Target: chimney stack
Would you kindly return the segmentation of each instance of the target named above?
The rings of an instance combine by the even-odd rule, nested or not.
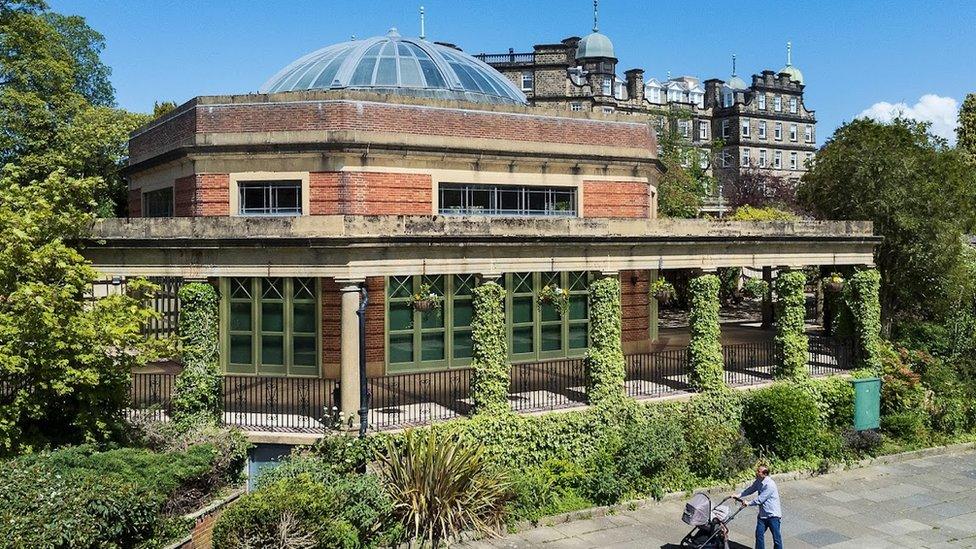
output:
[[[636,68],[625,71],[628,98],[640,102],[644,102],[644,70],[642,69]]]

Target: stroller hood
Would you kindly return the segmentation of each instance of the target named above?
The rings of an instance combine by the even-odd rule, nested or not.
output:
[[[708,496],[702,493],[698,493],[686,504],[685,509],[682,515],[682,521],[692,526],[702,526],[708,524],[711,518],[711,509],[712,505]]]

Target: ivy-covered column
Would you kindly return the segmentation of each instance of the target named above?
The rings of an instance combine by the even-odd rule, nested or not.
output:
[[[625,364],[621,344],[621,322],[620,283],[617,277],[608,275],[591,283],[589,290],[589,326],[590,346],[585,359],[586,366],[587,396],[590,404],[603,404],[620,400],[623,396],[623,389],[625,378]]]
[[[715,274],[705,274],[691,280],[688,287],[690,340],[688,349],[689,357],[689,383],[695,391],[721,390],[725,388],[724,377],[724,364],[720,339],[719,310],[719,296],[720,280]]]
[[[854,355],[857,361],[857,367],[881,373],[881,338],[880,275],[878,271],[874,269],[857,271],[848,281],[844,289],[844,300],[847,307],[854,340]]]
[[[505,294],[504,288],[492,279],[474,288],[472,292],[473,317],[471,323],[472,335],[472,357],[471,364],[473,371],[471,392],[475,414],[500,414],[509,412],[508,395],[510,378],[504,308]]]
[[[773,373],[775,379],[787,379],[798,380],[807,376],[808,340],[805,330],[805,300],[804,287],[807,279],[802,271],[780,272],[775,281],[777,316],[774,324],[776,332],[774,340],[777,351],[777,361]]]
[[[208,283],[189,283],[180,288],[178,295],[180,301],[179,322],[179,339],[183,368],[175,382],[173,401],[173,420],[179,422],[209,421],[217,422],[222,414],[221,391],[221,374],[219,366],[219,320],[217,291]]]

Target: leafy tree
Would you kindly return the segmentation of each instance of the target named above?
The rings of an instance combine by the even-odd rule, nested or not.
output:
[[[710,150],[688,145],[677,133],[676,119],[686,118],[680,114],[669,114],[663,117],[664,123],[658,127],[658,138],[661,152],[660,159],[665,169],[659,182],[659,196],[658,211],[660,215],[668,217],[685,218],[697,217],[705,198],[711,195],[716,183],[707,171],[717,143]]]
[[[98,275],[70,243],[84,237],[93,220],[91,209],[98,178],[73,178],[58,168],[44,179],[22,184],[18,166],[7,164],[0,175],[0,389],[0,454],[66,443],[104,442],[115,438],[122,425],[122,410],[127,404],[131,369],[155,357],[151,344],[140,333],[141,326],[155,314],[142,302],[125,294],[92,300],[89,292]],[[148,290],[142,284],[134,282],[129,290]]]
[[[764,169],[752,169],[731,177],[726,178],[723,182],[723,197],[730,208],[738,208],[742,206],[767,207],[774,207],[786,210],[796,210],[796,186],[785,178],[775,175],[771,171]]]
[[[966,96],[959,113],[957,132],[957,145],[962,149],[969,154],[971,158],[976,158],[976,93],[971,93]]]
[[[111,107],[115,105],[115,91],[110,81],[111,69],[103,64],[99,56],[105,45],[104,36],[88,26],[81,16],[67,16],[52,12],[45,12],[43,16],[45,21],[61,35],[62,43],[74,61],[74,90],[85,97],[88,102],[95,106]]]
[[[839,128],[818,153],[816,162],[802,180],[799,190],[800,201],[818,217],[846,220],[873,220],[875,233],[885,237],[876,252],[876,262],[881,275],[881,303],[886,333],[894,321],[904,318],[939,318],[951,310],[959,295],[969,296],[966,303],[972,303],[973,281],[965,260],[963,235],[971,229],[976,198],[976,173],[966,163],[961,152],[948,148],[944,141],[930,134],[928,124],[902,119],[886,124],[859,118]]]
[[[177,106],[175,102],[169,101],[155,101],[152,116],[153,119],[157,119],[163,116],[176,109]]]

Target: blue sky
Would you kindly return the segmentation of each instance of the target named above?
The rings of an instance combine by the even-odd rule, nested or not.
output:
[[[714,1],[680,2],[603,0],[600,4],[600,30],[614,40],[620,74],[632,67],[645,68],[646,76],[662,78],[668,74],[728,78],[731,53],[737,53],[739,72],[744,77],[767,68],[777,70],[785,64],[785,42],[794,42],[794,64],[803,71],[807,82],[807,105],[817,111],[820,142],[839,125],[867,110],[885,119],[893,109],[936,121],[937,132],[951,134],[957,106],[967,93],[976,91],[976,0],[931,0],[926,2],[902,0]],[[308,1],[204,0],[192,1],[48,0],[55,11],[87,17],[89,24],[106,36],[107,46],[102,58],[112,68],[119,106],[136,111],[150,111],[155,100],[185,101],[198,95],[255,91],[270,76],[297,57],[333,42],[381,34],[394,25],[405,35],[416,36],[419,31],[418,6],[426,5],[428,39],[456,43],[469,53],[527,51],[536,43],[556,42],[568,36],[588,34],[592,25],[591,0],[330,0]]]

